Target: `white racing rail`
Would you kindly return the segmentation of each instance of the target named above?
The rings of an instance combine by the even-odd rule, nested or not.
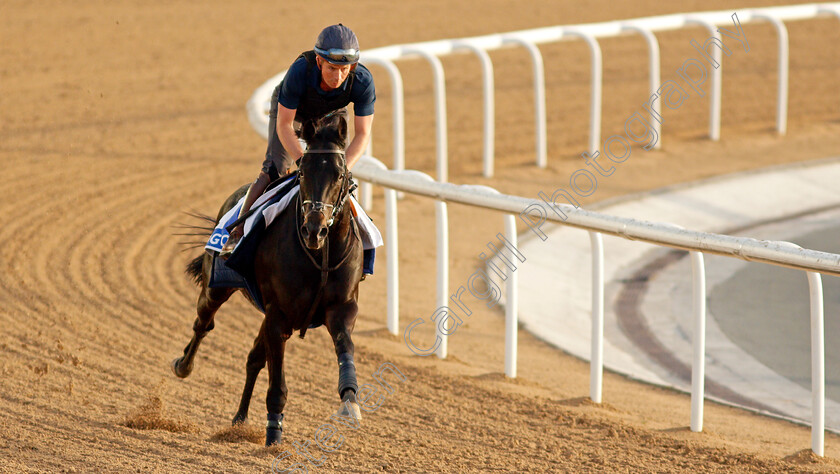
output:
[[[483,74],[484,131],[483,175],[490,178],[494,172],[494,98],[493,67],[488,51],[517,46],[524,47],[530,55],[533,64],[535,112],[536,165],[544,168],[547,163],[546,110],[545,85],[542,56],[537,45],[561,41],[584,40],[590,49],[591,75],[589,153],[597,151],[601,142],[602,56],[597,39],[627,35],[641,35],[649,49],[649,94],[656,97],[660,88],[660,57],[658,41],[653,33],[699,26],[704,27],[710,36],[720,41],[718,26],[733,30],[733,12],[741,24],[763,22],[772,24],[778,35],[778,79],[776,129],[779,134],[786,133],[788,90],[788,34],[783,22],[834,16],[840,20],[840,2],[789,6],[679,14],[606,22],[550,27],[474,37],[389,46],[362,51],[361,62],[384,67],[391,82],[393,115],[393,169],[404,169],[405,155],[404,133],[403,84],[399,70],[393,61],[406,58],[425,58],[433,69],[436,127],[437,181],[448,181],[447,126],[445,77],[439,56],[471,52],[479,57]],[[274,87],[284,78],[284,71],[268,80],[254,92],[247,105],[249,119],[257,132],[267,138],[269,101]],[[720,136],[722,66],[711,70],[709,138],[717,141]],[[720,48],[710,47],[716,64],[722,64]],[[660,101],[650,101],[652,113],[661,115]],[[660,121],[651,119],[651,123],[657,135],[661,137]],[[369,192],[363,192],[363,205],[369,205]],[[654,146],[661,147],[661,138]]]
[[[505,212],[505,230],[507,239],[516,246],[515,217],[547,220],[589,231],[592,244],[592,327],[590,398],[596,402],[601,403],[603,369],[604,275],[602,234],[685,250],[691,252],[693,284],[692,313],[694,317],[691,404],[691,431],[702,431],[704,390],[706,297],[703,253],[709,253],[806,271],[810,288],[812,376],[812,450],[821,457],[824,453],[825,409],[825,381],[824,324],[821,273],[840,277],[840,255],[801,248],[789,242],[760,240],[687,230],[671,224],[650,222],[607,215],[566,205],[557,205],[556,209],[566,216],[565,220],[555,213],[538,211],[539,200],[501,194],[488,187],[435,182],[429,176],[414,170],[392,171],[374,157],[363,157],[353,170],[357,177],[385,188],[386,214],[386,243],[388,283],[387,323],[390,333],[398,335],[399,323],[397,204],[395,189],[436,199],[437,272],[437,307],[446,306],[449,292],[448,269],[448,224],[446,216],[446,201]],[[517,288],[514,270],[505,282],[506,296],[505,373],[510,377],[516,377]],[[447,357],[447,331],[438,321],[436,353],[440,358]],[[410,325],[404,337],[409,338]]]
[[[437,243],[437,306],[446,306],[448,290],[448,226],[445,202],[453,202],[505,212],[506,238],[516,246],[515,217],[530,215],[589,231],[593,248],[591,381],[590,396],[594,402],[601,402],[603,363],[604,286],[602,233],[691,252],[694,284],[693,313],[695,317],[691,401],[691,430],[702,431],[704,390],[705,318],[705,278],[702,253],[716,254],[806,271],[809,282],[811,309],[812,395],[812,450],[821,457],[824,453],[824,423],[825,397],[823,311],[821,273],[840,276],[840,255],[804,249],[787,242],[766,241],[686,230],[673,225],[616,217],[566,206],[557,207],[568,219],[549,213],[543,216],[533,214],[532,199],[501,194],[485,186],[460,186],[446,183],[448,166],[444,71],[438,56],[470,51],[480,58],[484,81],[484,177],[494,175],[494,94],[492,62],[487,51],[519,45],[529,51],[533,66],[535,94],[536,165],[547,166],[545,89],[542,57],[537,45],[582,38],[592,53],[589,150],[595,152],[600,142],[602,58],[597,38],[640,34],[648,44],[651,96],[656,95],[660,87],[659,48],[654,32],[701,26],[714,38],[720,38],[716,26],[732,27],[733,11],[716,11],[661,16],[618,21],[553,27],[459,39],[390,46],[363,51],[362,63],[384,67],[392,83],[394,171],[372,157],[363,157],[353,170],[358,179],[385,187],[386,240],[388,281],[387,328],[395,335],[399,330],[397,190],[436,199]],[[437,182],[419,171],[405,171],[403,88],[401,75],[393,60],[412,57],[425,58],[433,68],[436,124]],[[784,135],[787,115],[788,35],[783,22],[829,16],[840,18],[840,3],[825,3],[734,11],[740,23],[770,22],[778,32],[778,86],[776,130]],[[515,272],[505,282],[506,299],[505,374],[516,377],[517,294]],[[255,130],[267,139],[269,98],[286,73],[282,72],[263,83],[247,102],[248,117]],[[721,90],[721,68],[712,69],[711,77],[709,136],[714,141],[720,137]],[[436,355],[447,356],[446,329],[438,324]],[[362,190],[362,204],[370,208],[370,185]],[[714,61],[721,63],[720,48],[712,48]],[[662,113],[657,102],[652,103],[651,113]],[[650,120],[658,128],[658,120]]]

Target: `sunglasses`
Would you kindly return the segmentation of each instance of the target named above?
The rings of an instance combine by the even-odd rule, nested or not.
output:
[[[356,63],[359,59],[360,51],[356,49],[341,49],[333,48],[326,50],[316,47],[314,49],[316,53],[330,62],[345,64],[349,64]]]

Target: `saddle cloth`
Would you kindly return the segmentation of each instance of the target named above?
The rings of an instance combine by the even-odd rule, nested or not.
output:
[[[245,288],[260,311],[265,312],[262,296],[256,283],[253,266],[257,245],[268,226],[289,204],[299,192],[296,176],[292,176],[281,184],[269,190],[254,203],[257,209],[245,222],[245,234],[226,261],[217,257],[229,237],[226,228],[236,220],[244,200],[242,199],[219,220],[204,249],[213,256],[213,268],[209,284],[211,288],[222,287]],[[363,273],[372,275],[375,256],[375,248],[383,245],[382,237],[375,225],[351,195],[348,200],[359,227],[359,234],[363,242],[364,254]]]
[[[299,185],[295,183],[294,176],[268,191],[253,204],[259,209],[251,215],[245,222],[244,231],[246,237],[252,231],[256,223],[263,221],[265,229],[282,213],[299,192]],[[359,226],[360,234],[364,250],[372,250],[384,244],[381,234],[378,229],[353,196],[348,197],[352,212]],[[235,221],[239,215],[244,200],[244,196],[240,201],[221,218],[214,229],[205,247],[208,252],[221,252],[222,248],[229,238],[227,227]]]

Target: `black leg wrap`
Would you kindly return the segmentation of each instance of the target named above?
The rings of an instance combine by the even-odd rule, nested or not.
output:
[[[358,392],[358,387],[354,362],[353,355],[347,353],[343,353],[338,357],[339,371],[339,382],[338,387],[339,397],[347,389],[351,389],[355,392]]]
[[[266,446],[270,446],[273,444],[280,444],[282,433],[282,423],[284,416],[283,414],[276,414],[268,413],[267,417],[266,434]]]

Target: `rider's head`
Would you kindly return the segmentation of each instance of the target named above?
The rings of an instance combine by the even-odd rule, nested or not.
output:
[[[322,87],[329,89],[335,89],[342,84],[359,59],[359,44],[355,34],[341,23],[323,28],[316,41],[314,50],[317,55],[316,61],[322,74]]]

